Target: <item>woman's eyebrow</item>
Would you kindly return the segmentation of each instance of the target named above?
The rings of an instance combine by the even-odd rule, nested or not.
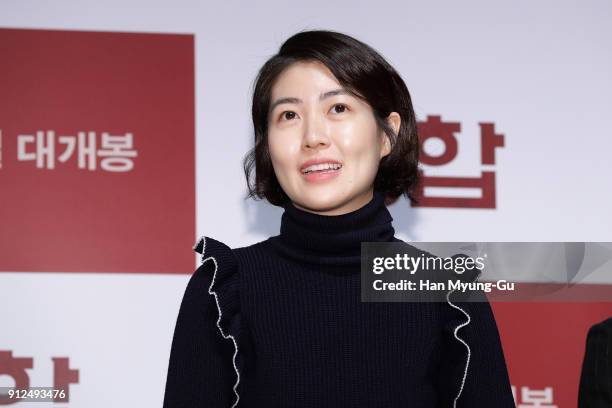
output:
[[[271,104],[269,110],[270,112],[277,106],[281,104],[288,103],[299,104],[303,102],[301,99],[294,97],[284,97],[278,99]],[[350,93],[344,89],[341,88],[329,91],[320,94],[319,99],[320,101],[333,96],[340,95],[349,95]]]

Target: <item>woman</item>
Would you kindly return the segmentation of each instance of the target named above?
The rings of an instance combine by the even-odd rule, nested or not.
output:
[[[397,242],[387,205],[403,194],[410,199],[417,179],[418,147],[415,118],[409,93],[400,76],[375,50],[347,35],[326,31],[307,31],[291,36],[259,72],[254,90],[252,111],[256,145],[244,162],[251,197],[263,198],[284,209],[279,235],[247,247],[232,249],[212,238],[203,237],[194,249],[202,254],[202,264],[193,274],[182,301],[173,340],[163,407],[514,407],[506,367],[493,314],[488,303],[369,303],[360,301],[360,242]]]

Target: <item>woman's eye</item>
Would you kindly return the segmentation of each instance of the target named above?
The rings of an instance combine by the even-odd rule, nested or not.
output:
[[[336,113],[342,113],[348,109],[346,105],[342,104],[335,104],[332,108],[332,110]]]
[[[281,120],[291,120],[295,118],[296,114],[295,112],[290,111],[286,111],[282,113],[281,114]]]

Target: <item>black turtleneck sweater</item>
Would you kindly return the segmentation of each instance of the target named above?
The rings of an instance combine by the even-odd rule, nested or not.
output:
[[[499,408],[514,407],[506,366],[493,314],[488,303],[433,303],[361,302],[360,281],[360,242],[396,242],[392,221],[381,194],[375,192],[373,199],[364,207],[344,215],[326,216],[305,212],[288,203],[282,216],[280,234],[250,246],[233,249],[212,238],[204,237],[193,248],[202,255],[202,262],[189,281],[180,308],[172,343],[163,408],[280,407],[390,407],[442,407]]]

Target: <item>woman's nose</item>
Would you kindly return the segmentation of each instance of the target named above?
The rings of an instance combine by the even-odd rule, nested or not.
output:
[[[314,148],[324,145],[329,144],[329,138],[326,126],[323,119],[319,115],[313,114],[308,116],[304,122],[303,147]]]

